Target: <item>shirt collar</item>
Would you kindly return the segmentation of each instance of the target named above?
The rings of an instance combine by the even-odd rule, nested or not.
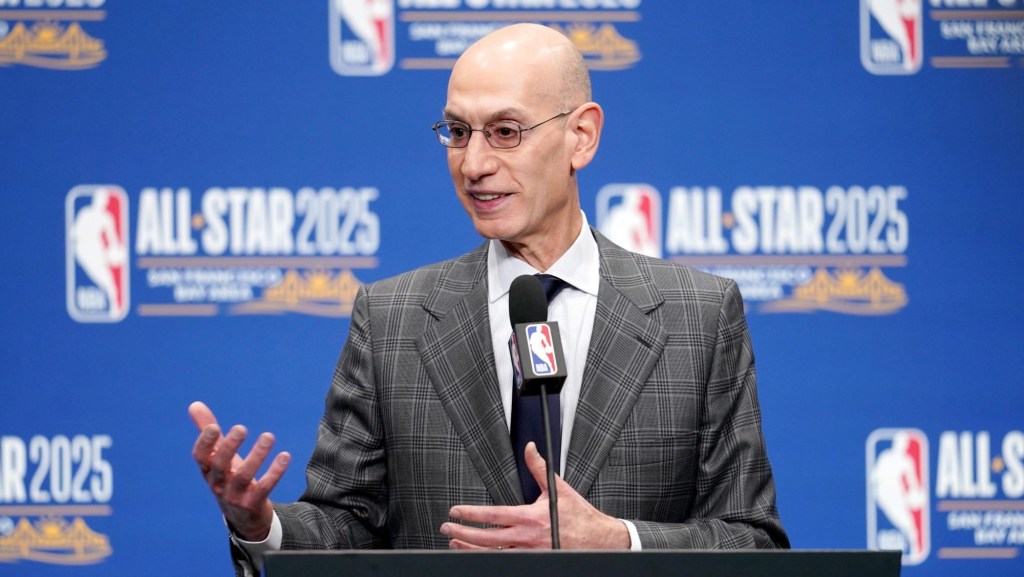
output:
[[[581,210],[582,218],[582,226],[578,237],[570,247],[545,273],[558,277],[570,284],[574,288],[594,296],[598,294],[600,260],[598,247],[591,231],[585,214]],[[488,256],[488,294],[489,302],[493,303],[507,294],[514,279],[524,274],[536,274],[540,272],[524,261],[510,255],[499,240],[492,239],[489,243]]]

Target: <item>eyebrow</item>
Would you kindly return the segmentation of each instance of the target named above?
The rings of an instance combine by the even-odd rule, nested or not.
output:
[[[485,124],[491,122],[503,119],[510,119],[515,118],[522,119],[526,117],[526,113],[522,109],[515,107],[507,107],[490,114]],[[465,121],[447,108],[442,112],[444,120],[455,120],[465,122]]]

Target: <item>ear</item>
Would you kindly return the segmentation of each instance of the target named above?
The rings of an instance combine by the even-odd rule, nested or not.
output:
[[[576,138],[575,145],[571,159],[572,169],[576,171],[581,169],[588,165],[597,152],[603,123],[603,110],[596,102],[588,102],[576,110],[572,132]]]

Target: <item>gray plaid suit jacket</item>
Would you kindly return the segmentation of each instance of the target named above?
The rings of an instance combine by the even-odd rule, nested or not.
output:
[[[644,548],[757,548],[789,546],[775,507],[775,489],[761,431],[754,362],[740,295],[734,282],[623,250],[594,231],[600,251],[600,285],[592,338],[564,475],[564,480],[603,513],[635,522]],[[298,503],[274,505],[284,527],[284,549],[405,548],[446,548],[448,539],[438,531],[453,504],[523,504],[522,496],[495,373],[488,317],[486,243],[469,254],[361,287],[357,297],[348,338],[336,368],[307,475],[308,487]]]

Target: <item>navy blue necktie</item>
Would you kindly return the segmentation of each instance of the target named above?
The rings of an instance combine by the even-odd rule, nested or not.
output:
[[[520,397],[515,387],[512,392],[512,405],[510,431],[510,436],[517,463],[520,480],[525,502],[529,504],[535,502],[540,494],[540,489],[526,465],[524,455],[525,445],[532,440],[546,460],[544,446],[544,432],[540,396],[528,396]],[[548,393],[549,418],[551,419],[553,456],[548,466],[553,466],[556,473],[560,473],[561,437],[561,425],[559,396]],[[564,280],[545,274],[535,276],[541,281],[549,304],[560,291],[568,285]]]

